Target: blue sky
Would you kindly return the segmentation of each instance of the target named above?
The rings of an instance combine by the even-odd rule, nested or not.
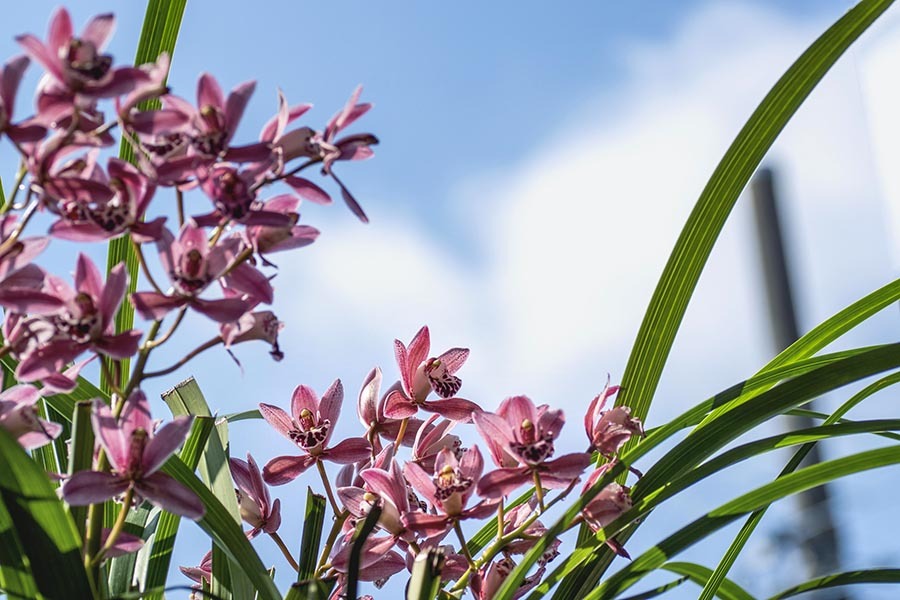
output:
[[[212,71],[226,88],[250,78],[259,82],[240,135],[250,140],[275,108],[275,89],[281,87],[290,101],[316,103],[308,122],[323,123],[359,82],[375,108],[358,125],[382,139],[373,160],[340,171],[373,220],[365,227],[341,206],[304,206],[303,219],[324,232],[318,243],[281,261],[275,309],[287,325],[282,342],[288,358],[274,365],[261,348],[238,348],[244,374],[223,354],[210,354],[147,391],[156,394],[186,375],[195,374],[215,408],[227,413],[265,402],[285,405],[298,382],[322,390],[338,376],[349,390],[341,430],[353,432],[356,389],[369,368],[378,365],[395,377],[391,341],[408,340],[421,324],[430,324],[436,352],[451,346],[471,346],[473,354],[463,373],[466,395],[491,409],[506,395],[521,393],[566,409],[572,428],[570,449],[580,447],[579,414],[607,377],[620,378],[644,308],[676,236],[716,161],[764,93],[805,46],[850,5],[846,1],[584,3],[551,6],[546,3],[312,3],[268,2],[249,12],[246,3],[189,3],[170,81],[177,93],[192,99],[198,72]],[[881,40],[897,34],[895,14],[835,69],[785,132],[770,158],[781,167],[803,330],[896,276],[898,262],[888,259],[895,234],[888,228],[885,173],[877,170],[870,64]],[[752,373],[772,356],[749,213],[741,203],[722,235],[684,322],[649,421],[653,426]],[[900,476],[880,473],[844,483],[835,491],[847,566],[896,562],[898,557],[883,529]],[[650,518],[629,548],[635,554],[679,524],[773,476],[780,465],[774,460],[755,463],[717,479]],[[770,539],[793,519],[791,504],[777,505],[732,574],[753,592],[771,593],[797,580],[797,555],[781,555]],[[143,15],[138,3],[85,2],[72,9],[78,26],[94,13],[113,9],[121,19],[111,52],[130,59]],[[22,30],[43,34],[53,3],[37,1],[13,8],[0,28],[0,52],[17,53],[11,37]],[[291,449],[262,424],[248,423],[232,434],[237,455],[251,449],[260,462]],[[298,538],[304,482],[273,490],[285,503],[287,537]],[[874,343],[897,337],[895,310],[851,336],[850,344]],[[197,320],[182,331],[171,357],[212,335],[212,324]],[[197,563],[202,539],[190,525],[175,556],[180,564]],[[691,550],[685,557],[713,565],[728,541],[726,536]],[[890,404],[875,399],[855,417],[891,416]],[[859,450],[861,446],[845,441],[825,448],[829,458]],[[283,573],[288,569],[263,539],[260,552]],[[866,598],[891,598],[891,591],[873,589]],[[685,589],[672,597],[689,598],[696,592]]]

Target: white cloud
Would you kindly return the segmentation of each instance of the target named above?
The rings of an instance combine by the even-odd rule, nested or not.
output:
[[[620,378],[632,342],[662,267],[705,181],[746,118],[782,72],[827,24],[797,24],[765,9],[730,2],[712,6],[688,18],[673,39],[629,48],[623,59],[629,66],[627,80],[573,113],[567,125],[546,140],[536,140],[533,154],[514,167],[463,179],[455,193],[456,221],[443,226],[410,217],[380,215],[369,229],[345,219],[328,222],[314,258],[282,265],[282,282],[295,282],[286,293],[296,301],[284,317],[313,341],[324,362],[333,363],[337,352],[359,376],[375,362],[391,371],[390,342],[395,336],[407,340],[423,322],[431,324],[437,352],[450,345],[468,344],[474,352],[463,374],[469,395],[491,407],[505,395],[526,392],[537,399],[566,407],[573,422],[609,372]],[[889,245],[869,151],[853,55],[834,70],[785,131],[771,154],[780,171],[803,324],[808,328],[892,277],[883,257]],[[751,373],[771,355],[749,200],[743,197],[718,242],[686,316],[651,416],[656,424]],[[686,503],[672,505],[675,512],[728,497],[773,474],[771,462],[723,475],[718,486],[687,494]],[[893,331],[884,317],[867,330],[865,342]],[[661,517],[655,523],[684,523],[683,516]],[[574,422],[570,446],[583,444]],[[645,531],[656,540],[666,526]],[[460,239],[473,239],[474,248],[460,248]]]

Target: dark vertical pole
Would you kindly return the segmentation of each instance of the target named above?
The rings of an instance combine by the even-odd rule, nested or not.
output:
[[[781,223],[779,217],[773,171],[769,168],[762,168],[757,172],[751,184],[761,255],[774,339],[779,352],[800,338]],[[798,504],[798,526],[801,546],[809,566],[811,577],[837,572],[839,565],[838,539],[836,534],[827,487],[823,485],[801,493],[797,496]],[[812,427],[817,424],[809,417],[790,416],[790,428],[795,429]],[[805,458],[803,466],[821,462],[819,446],[815,445]],[[838,590],[830,590],[828,594],[816,597],[845,600],[848,595]]]

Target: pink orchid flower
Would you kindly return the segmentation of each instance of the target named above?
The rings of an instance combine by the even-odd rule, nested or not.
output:
[[[338,495],[348,512],[357,519],[364,518],[376,503],[381,509],[378,525],[396,539],[402,539],[408,542],[414,541],[416,536],[402,523],[402,516],[410,512],[410,496],[406,480],[396,461],[392,461],[387,470],[380,468],[369,468],[361,471],[360,476],[366,488],[351,486],[338,488]]]
[[[596,532],[606,527],[620,516],[632,508],[632,501],[629,488],[612,481],[604,487],[588,504],[582,511],[581,515],[592,531]],[[597,482],[608,470],[609,463],[597,469],[589,476],[582,490],[582,495]],[[613,538],[608,538],[606,543],[617,554],[626,558],[631,558],[622,545]]]
[[[39,418],[36,408],[36,404],[41,397],[41,392],[36,387],[25,384],[20,384],[11,387],[0,393],[0,427],[9,432],[27,451],[43,446],[59,436],[62,431],[62,425]]]
[[[358,576],[359,581],[367,581],[374,582],[377,587],[382,587],[390,577],[406,568],[406,561],[399,553],[391,549],[396,541],[391,537],[370,537],[364,542],[360,558]],[[330,564],[340,575],[337,586],[333,593],[332,598],[340,598],[346,582],[346,578],[349,568],[349,561],[355,530],[351,530],[339,537],[330,557]]]
[[[285,95],[279,89],[278,96],[278,111],[264,126],[260,132],[259,141],[268,144],[272,147],[273,153],[271,160],[274,165],[273,170],[277,173],[281,172],[285,163],[299,156],[304,156],[310,154],[308,147],[310,140],[314,133],[312,129],[305,127],[285,133],[287,126],[312,108],[312,104],[301,104],[289,106]]]
[[[108,178],[99,167],[93,171],[94,179],[85,179],[70,177],[49,179],[43,185],[45,205],[60,217],[50,228],[50,234],[61,239],[89,242],[112,239],[128,232],[137,243],[155,241],[162,236],[165,217],[160,217],[148,222],[144,220],[144,214],[154,196],[155,186],[147,177],[140,173],[130,164],[112,157],[108,164]]]
[[[411,461],[419,465],[427,472],[433,471],[436,458],[440,451],[448,448],[459,459],[463,452],[462,443],[459,437],[448,433],[456,422],[445,420],[435,424],[440,415],[432,415],[418,430],[412,448]]]
[[[470,518],[481,519],[494,512],[497,501],[483,501],[470,508],[465,508],[475,489],[475,485],[481,476],[484,465],[482,455],[476,446],[462,453],[459,460],[451,450],[443,449],[436,458],[433,476],[428,474],[417,464],[409,462],[404,466],[404,475],[415,490],[420,494],[437,510],[439,514],[429,514],[422,512],[410,512],[402,518],[406,526],[421,533],[430,538],[439,538],[451,529],[458,520]]]
[[[608,380],[604,390],[592,400],[585,415],[584,423],[587,436],[590,443],[590,450],[595,450],[607,457],[615,455],[622,446],[634,435],[643,436],[643,428],[640,420],[632,417],[628,407],[620,406],[604,410],[607,400],[619,391],[619,386],[610,386]]]
[[[246,242],[252,246],[265,265],[273,266],[271,262],[266,259],[265,254],[303,247],[311,244],[319,237],[319,231],[311,226],[296,224],[300,216],[297,210],[301,201],[296,196],[289,194],[281,194],[266,201],[264,206],[266,211],[279,213],[287,217],[286,224],[275,226],[265,224],[248,226],[245,231]]]
[[[261,415],[273,428],[294,443],[305,453],[301,456],[279,456],[269,461],[263,469],[263,479],[271,485],[281,485],[291,481],[317,462],[327,460],[342,464],[355,463],[368,458],[371,448],[369,442],[362,438],[347,438],[333,447],[328,447],[340,412],[343,399],[343,385],[337,379],[325,392],[320,400],[313,389],[301,384],[293,391],[290,416],[280,408],[266,404],[259,404]]]
[[[516,562],[509,555],[487,565],[472,576],[470,587],[476,600],[492,600],[506,579],[516,566]],[[513,595],[513,599],[519,598],[532,589],[540,582],[546,570],[546,566],[540,566],[536,572],[526,577]]]
[[[139,551],[144,546],[144,540],[139,537],[123,531],[118,534],[114,543],[103,555],[108,558],[114,558]],[[106,542],[109,536],[111,529],[107,528],[103,528],[101,534],[101,547],[105,547]]]
[[[57,314],[34,318],[30,326],[33,331],[42,330],[37,339],[37,343],[21,356],[16,373],[18,380],[24,382],[38,381],[57,373],[82,353],[89,350],[117,359],[128,358],[137,352],[141,331],[131,330],[118,334],[114,334],[114,320],[116,312],[124,296],[127,283],[127,276],[124,263],[114,266],[105,283],[96,265],[85,255],[80,253],[76,267],[74,291],[60,278],[50,275],[46,276],[46,286],[50,293],[60,299],[63,307]]]
[[[373,452],[381,452],[381,443],[380,438],[390,441],[395,441],[400,432],[401,419],[393,419],[385,416],[385,406],[387,397],[394,391],[401,389],[399,382],[395,384],[379,399],[382,376],[380,368],[376,367],[369,372],[364,381],[358,397],[357,411],[360,422],[367,430],[366,438],[373,444]],[[420,419],[410,418],[407,424],[407,428],[401,441],[401,445],[411,446],[424,424]]]
[[[464,363],[469,353],[468,349],[460,348],[452,348],[436,358],[428,358],[430,347],[430,334],[427,326],[420,328],[407,348],[400,340],[395,340],[395,354],[401,375],[401,389],[392,391],[388,394],[384,411],[387,417],[398,419],[413,417],[420,407],[424,410],[437,413],[453,421],[470,422],[472,413],[480,412],[481,408],[475,403],[455,396],[461,386],[461,380],[455,374]],[[432,390],[440,396],[440,400],[425,400]]]
[[[30,62],[26,56],[17,56],[6,63],[0,71],[0,132],[5,133],[14,143],[21,144],[35,142],[43,138],[46,133],[46,128],[34,122],[17,124],[13,123],[13,113],[18,89],[25,71]]]
[[[204,230],[189,222],[183,227],[177,241],[167,228],[157,243],[160,259],[173,284],[172,290],[168,295],[153,291],[138,292],[131,295],[132,304],[143,318],[150,320],[161,319],[172,310],[186,305],[220,323],[236,321],[257,302],[271,303],[273,295],[271,284],[265,276],[245,261],[235,267],[234,262],[241,246],[238,238],[227,238],[210,248]],[[227,278],[230,287],[248,294],[252,300],[236,296],[213,300],[206,300],[199,297],[218,278]]]
[[[373,106],[369,103],[358,103],[363,88],[359,86],[354,91],[344,107],[331,118],[322,133],[315,132],[308,128],[301,128],[284,135],[280,142],[285,162],[300,156],[321,160],[323,164],[323,173],[330,176],[338,185],[346,205],[360,220],[367,223],[368,219],[364,211],[348,189],[333,171],[334,161],[345,160],[351,161],[367,159],[374,154],[371,147],[379,142],[374,135],[367,133],[350,135],[336,140],[337,134],[350,125],[367,112]],[[325,192],[308,180],[295,176],[284,178],[300,195],[315,202],[330,203],[331,199]]]
[[[553,460],[547,460],[554,454],[554,440],[558,437],[564,422],[562,410],[550,410],[545,404],[537,408],[527,396],[516,396],[506,400],[497,414],[483,412],[474,414],[475,427],[488,445],[495,463],[502,467],[485,475],[478,483],[478,495],[493,498],[499,498],[507,495],[523,484],[534,482],[536,473],[544,487],[552,488],[564,488],[579,476],[590,462],[590,453],[572,453]],[[513,459],[519,466],[508,466]]]
[[[79,37],[75,37],[70,15],[66,9],[60,8],[52,15],[46,44],[32,34],[19,35],[16,40],[32,58],[44,67],[56,85],[69,92],[95,98],[107,98],[130,92],[138,83],[147,80],[147,74],[137,68],[129,67],[112,68],[112,57],[102,52],[114,28],[115,20],[112,14],[97,15],[90,20]]]
[[[13,244],[6,245],[1,242],[8,240],[19,225],[19,221],[16,215],[8,214],[0,218],[0,305],[12,311],[20,313],[53,313],[63,305],[61,299],[43,290],[45,275],[44,271],[30,262],[40,254],[49,243],[49,238],[45,237],[20,238]]]
[[[231,323],[225,323],[220,326],[220,333],[226,348],[242,343],[255,340],[260,340],[268,343],[271,347],[269,354],[276,361],[280,361],[284,358],[284,354],[281,350],[278,341],[279,332],[284,328],[284,323],[279,320],[273,311],[263,311],[247,312],[236,321]]]
[[[230,165],[218,165],[211,168],[201,180],[200,187],[213,202],[215,210],[210,213],[194,217],[195,222],[201,226],[217,226],[235,222],[250,226],[264,226],[278,228],[288,228],[294,224],[294,219],[287,213],[277,210],[270,210],[266,203],[257,200],[254,186],[254,174],[240,171]]]
[[[229,464],[231,473],[237,487],[235,491],[242,519],[252,527],[251,531],[247,533],[247,537],[251,539],[261,531],[270,534],[276,532],[281,523],[280,500],[276,499],[273,504],[258,465],[248,452],[246,461],[232,457]]]
[[[118,421],[107,405],[99,400],[95,401],[92,422],[95,433],[109,460],[114,472],[81,471],[72,475],[62,488],[63,499],[71,505],[86,505],[101,502],[120,495],[132,488],[137,496],[165,510],[192,519],[199,519],[205,512],[204,506],[197,496],[184,485],[158,470],[183,442],[189,431],[192,420],[191,416],[178,417],[154,433],[154,424],[150,417],[149,405],[145,394],[139,390],[130,395]]]
[[[195,591],[200,591],[204,585],[208,587],[211,583],[212,569],[212,551],[209,551],[203,556],[199,565],[195,567],[189,567],[179,566],[179,570],[187,577],[199,585],[192,587]]]

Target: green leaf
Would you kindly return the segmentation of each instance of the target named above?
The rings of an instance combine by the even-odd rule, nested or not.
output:
[[[621,382],[622,388],[616,403],[630,406],[635,416],[642,419],[646,418],[674,339],[695,287],[716,240],[742,190],[779,134],[802,103],[841,55],[891,4],[893,0],[863,0],[836,22],[807,49],[776,83],[751,116],[721,160],[701,194],[677,241],[661,276],[638,333]]]
[[[763,508],[753,513],[744,524],[721,560],[712,576],[704,587],[700,600],[710,600],[728,572],[766,512],[767,508]],[[858,404],[873,394],[900,381],[900,373],[893,373],[867,386],[844,403],[831,415],[825,420],[824,425],[828,426],[840,421],[842,416]],[[811,440],[797,451],[782,471],[782,475],[793,471],[797,469],[815,444],[815,440]]]
[[[0,472],[0,500],[5,505],[7,522],[11,523],[30,566],[34,580],[41,594],[50,598],[93,598],[94,594],[89,583],[82,561],[81,550],[81,539],[73,522],[49,482],[45,473],[36,465],[22,448],[4,429],[0,428],[0,463],[4,464]],[[9,576],[9,571],[4,568],[3,577]]]
[[[12,599],[29,599],[38,597],[38,587],[34,580],[25,550],[19,539],[13,520],[0,496],[0,589]]]
[[[379,506],[373,505],[366,517],[358,526],[351,547],[348,565],[347,580],[345,594],[347,598],[358,598],[358,578],[362,553],[365,543],[376,527],[382,511]]]
[[[167,579],[176,537],[181,520],[180,516],[164,511],[160,516],[156,528],[151,552],[147,566],[147,570],[143,589],[148,590],[164,586]],[[199,416],[193,420],[191,430],[179,455],[180,458],[187,468],[193,471],[197,467],[214,427],[213,417]],[[163,598],[159,595],[147,594],[148,598]]]
[[[312,488],[308,488],[307,498],[299,559],[298,581],[312,579],[315,573],[326,511],[326,498],[313,492]]]
[[[467,546],[471,554],[474,556],[490,543],[497,536],[497,520],[491,519],[474,535],[467,541]],[[534,495],[534,488],[532,487],[511,502],[505,505],[505,510],[509,510],[530,500]]]
[[[197,523],[210,537],[213,541],[227,556],[230,563],[240,565],[242,573],[248,578],[261,600],[281,600],[281,596],[269,576],[266,568],[244,534],[239,524],[224,505],[196,475],[177,457],[172,456],[161,470],[186,486],[197,495],[205,507],[206,513]],[[227,497],[236,498],[232,490]],[[211,434],[210,440],[217,438]]]
[[[653,589],[621,599],[622,600],[650,600],[651,598],[655,598],[679,586],[689,580],[689,578],[685,576]]]
[[[759,424],[838,387],[900,365],[900,343],[854,353],[801,375],[740,404],[732,403],[732,409],[695,430],[656,462],[632,489],[635,504],[689,470],[694,468],[716,451]],[[596,556],[601,540],[594,540],[592,546],[578,549],[549,575],[535,591],[545,591],[565,576],[556,597],[582,597],[592,589],[606,566]],[[499,593],[511,593],[553,538],[561,534],[582,508],[610,480],[607,474],[591,489],[596,491],[583,494],[565,514],[522,560],[509,577]],[[662,440],[648,438],[645,442],[624,452],[620,460],[623,465],[630,465]],[[678,427],[667,425],[654,434],[658,438],[671,435]],[[616,535],[624,523],[618,520],[606,528],[606,535]],[[692,408],[674,422],[682,422],[700,412]],[[623,467],[610,471],[618,475],[625,471]],[[731,401],[734,388],[729,388],[727,396]],[[586,561],[586,565],[580,569],[577,565]],[[700,406],[710,406],[708,400]],[[769,372],[761,377],[772,376]]]
[[[135,65],[156,61],[163,51],[173,55],[187,0],[149,0],[136,53]],[[127,293],[135,292],[137,283],[138,259],[129,236],[123,236],[110,241],[107,260],[107,273],[119,263],[125,262],[129,277]],[[121,332],[131,329],[134,323],[134,307],[127,301],[122,303],[116,316],[116,332]],[[134,162],[133,148],[124,138],[120,148],[120,158],[130,162]],[[141,109],[159,106],[158,100],[150,102],[140,104]],[[123,373],[129,373],[129,360],[124,358],[121,362]],[[101,378],[101,384],[107,383]]]
[[[773,596],[768,600],[778,600],[808,592],[833,587],[858,584],[900,584],[900,569],[884,568],[852,571],[819,577],[790,588]]]
[[[262,415],[258,409],[250,410],[229,414],[222,417],[230,423],[232,423],[244,420],[262,419]]]
[[[215,435],[210,436],[200,461],[199,466],[201,477],[209,488],[221,502],[236,524],[241,524],[240,512],[234,491],[235,487],[229,468],[228,433],[228,421],[220,420],[215,427]],[[252,595],[252,587],[247,577],[242,572],[242,565],[228,560],[216,560],[217,551],[214,547],[213,555],[212,592],[226,600],[233,594],[238,600]],[[199,387],[194,378],[189,378],[162,394],[163,399],[168,405],[175,416],[188,414],[211,417],[211,411]]]
[[[586,600],[601,600],[615,597],[652,571],[660,567],[670,558],[742,516],[785,497],[852,474],[893,465],[900,463],[900,445],[863,452],[810,466],[779,478],[745,494],[723,505],[684,527],[641,555],[621,570],[604,580],[586,596]]]
[[[433,600],[437,598],[441,587],[441,573],[445,559],[443,550],[439,548],[431,548],[418,554],[414,561],[406,595],[407,600]]]
[[[328,600],[333,589],[336,583],[336,578],[331,578],[323,579],[317,579],[298,582],[292,585],[284,599],[286,600]]]
[[[666,562],[661,568],[677,574],[686,576],[692,581],[702,586],[707,582],[713,571],[707,567],[693,563],[685,562]],[[737,584],[726,578],[715,594],[723,600],[754,600],[754,597]]]
[[[71,451],[69,461],[69,475],[92,468],[95,445],[95,439],[91,421],[92,403],[87,400],[76,402],[72,417]],[[83,538],[85,534],[85,524],[88,511],[88,506],[70,506],[69,511],[78,531],[79,537]]]

